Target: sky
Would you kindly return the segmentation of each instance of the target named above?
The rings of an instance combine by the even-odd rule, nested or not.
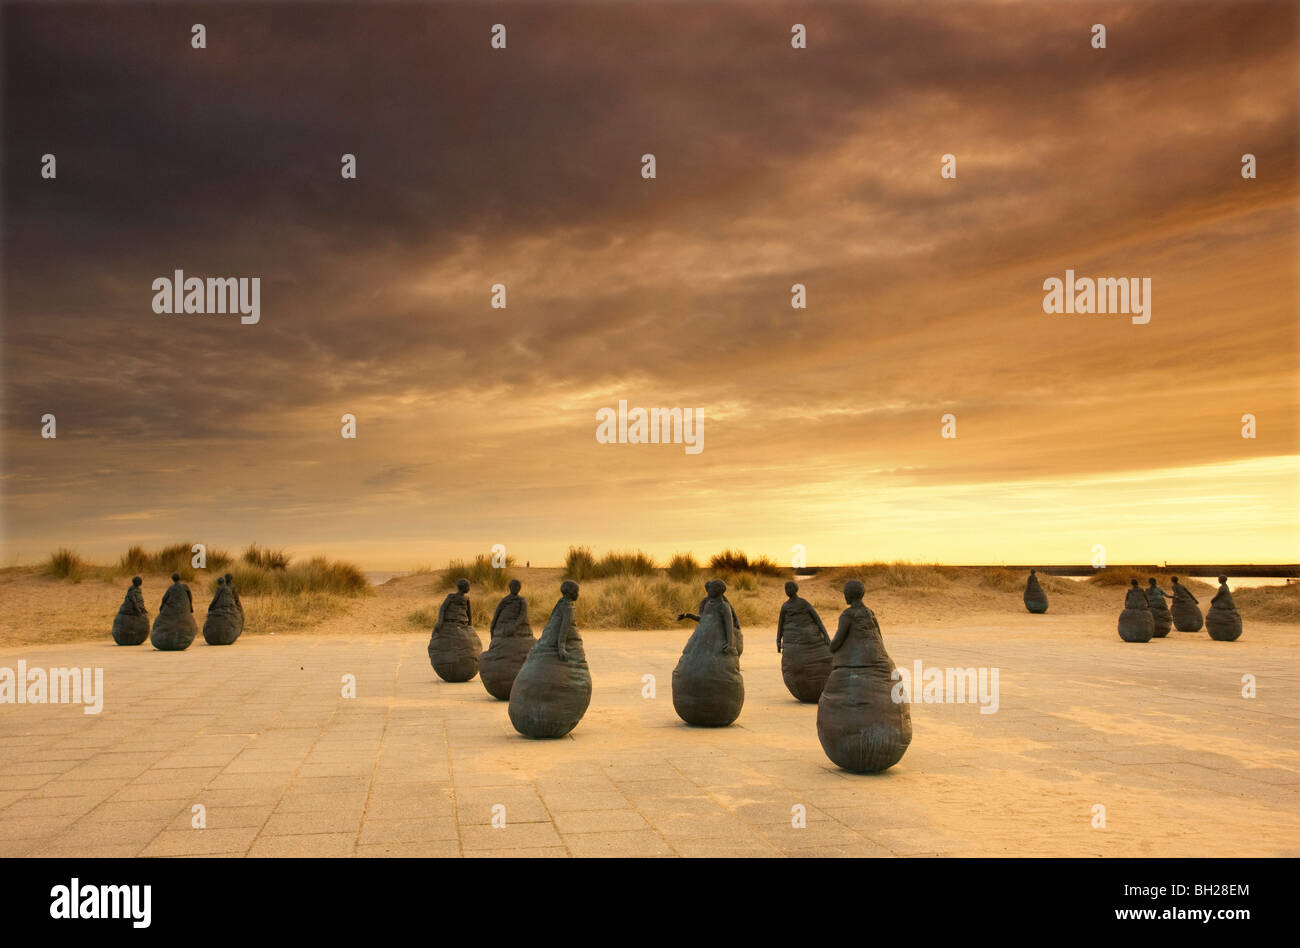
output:
[[[234,551],[252,541],[390,570],[472,556],[500,543],[521,562],[557,564],[570,544],[706,556],[731,546],[788,563],[797,544],[812,565],[901,559],[955,563],[1090,563],[1099,544],[1110,562],[1300,562],[1297,164],[1299,16],[1293,3],[797,3],[687,3],[3,5],[3,320],[0,324],[0,566],[36,562],[59,546],[108,563],[129,546],[189,541]],[[154,312],[154,279],[186,276],[260,278],[260,319]],[[1151,279],[1150,317],[1044,313],[1044,280],[1078,277]],[[600,443],[597,411],[627,406],[695,409],[703,419],[703,445]],[[794,23],[806,26],[807,49],[791,48]],[[341,176],[341,155],[356,155],[356,179]],[[206,26],[206,49],[191,47],[192,24]],[[1242,155],[1255,155],[1256,178],[1242,178]],[[806,287],[806,309],[791,307],[793,285]],[[506,286],[506,308],[491,306],[494,283]],[[56,178],[42,178],[43,155],[55,154]],[[491,47],[496,23],[506,26],[506,48]]]

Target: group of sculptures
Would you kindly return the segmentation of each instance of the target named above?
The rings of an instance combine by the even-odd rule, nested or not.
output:
[[[177,573],[172,573],[172,584],[164,593],[157,616],[151,627],[142,592],[142,577],[135,576],[113,623],[112,634],[117,645],[136,646],[149,639],[154,648],[161,651],[177,651],[187,649],[198,635],[198,629],[194,615],[192,592]],[[231,645],[243,631],[244,615],[242,602],[234,586],[232,573],[217,579],[217,589],[209,606],[202,631],[208,645]]]
[[[1242,622],[1227,584],[1227,577],[1217,577],[1220,585],[1204,618],[1197,599],[1179,580],[1177,576],[1172,576],[1173,593],[1172,598],[1159,587],[1156,578],[1151,577],[1145,590],[1140,587],[1137,578],[1132,578],[1118,622],[1119,637],[1128,642],[1148,642],[1153,638],[1163,638],[1173,629],[1187,633],[1198,632],[1204,627],[1212,639],[1220,641],[1235,641],[1242,633]],[[1047,598],[1036,576],[1036,571],[1031,569],[1024,595],[1025,605],[1029,612],[1039,614],[1047,612]],[[1166,604],[1166,599],[1171,599],[1172,605]]]
[[[908,703],[892,700],[894,664],[885,650],[876,616],[862,602],[866,587],[855,579],[844,586],[846,604],[834,639],[829,636],[814,607],[799,596],[796,582],[786,582],[787,599],[778,618],[777,649],[782,655],[782,676],[792,695],[801,702],[818,704],[817,731],[824,750],[835,765],[860,774],[882,771],[900,761],[912,737]],[[579,595],[578,583],[566,580],[539,640],[534,640],[519,580],[514,580],[493,614],[487,651],[473,626],[468,580],[462,579],[441,604],[428,645],[429,660],[436,674],[447,682],[466,682],[479,674],[489,695],[508,702],[508,715],[515,729],[529,738],[560,738],[576,728],[591,702],[591,676],[572,610]],[[739,717],[744,703],[744,684],[739,663],[744,647],[740,624],[720,579],[708,580],[698,613],[680,613],[677,618],[697,623],[672,674],[673,709],[686,724],[704,727],[727,727]]]

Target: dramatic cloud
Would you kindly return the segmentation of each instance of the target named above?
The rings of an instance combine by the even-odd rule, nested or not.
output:
[[[61,544],[101,558],[129,545],[192,538],[230,548],[254,539],[396,568],[506,545],[521,558],[555,562],[569,543],[707,553],[731,544],[784,559],[801,542],[814,562],[910,557],[956,561],[1088,561],[1093,543],[1107,543],[1111,559],[1296,560],[1297,472],[1297,8],[1289,3],[1071,4],[656,4],[79,6],[4,5],[3,556],[30,560]],[[260,276],[262,320],[153,313],[151,282],[180,268],[189,276]],[[597,444],[595,412],[618,403],[702,409],[705,449]],[[1152,279],[1152,320],[1043,313],[1044,279],[1078,275]],[[789,47],[794,22],[808,25],[808,49]],[[508,49],[489,48],[489,29],[506,23]],[[39,437],[44,412],[58,416],[58,439]],[[507,285],[508,309],[489,307],[492,284]],[[343,412],[357,416],[357,440],[339,437]],[[342,154],[357,155],[358,179],[340,178]],[[808,309],[790,308],[792,284],[807,285]],[[1091,24],[1107,24],[1107,49],[1091,48]],[[208,48],[190,48],[194,21],[206,24]],[[40,178],[43,154],[57,155],[58,178]],[[956,415],[958,438],[939,438],[944,413]],[[656,155],[658,178],[641,179],[642,154]],[[1257,156],[1258,179],[1241,178],[1244,153]],[[941,179],[940,156],[952,153],[959,175]],[[1245,413],[1257,417],[1258,438],[1240,437]]]

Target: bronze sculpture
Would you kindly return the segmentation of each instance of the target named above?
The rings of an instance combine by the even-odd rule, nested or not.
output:
[[[552,611],[538,641],[531,649],[510,690],[508,712],[512,724],[518,732],[529,738],[542,739],[563,737],[576,727],[590,704],[592,684],[584,647],[574,619],[573,605],[579,597],[579,585],[572,580],[561,583],[561,596]]]
[[[478,657],[482,649],[482,643],[472,624],[471,604],[467,594],[470,587],[469,580],[462,578],[457,581],[457,591],[447,595],[439,608],[427,650],[432,667],[439,677],[448,682],[457,683],[471,680],[478,672]]]
[[[798,596],[798,584],[788,580],[784,585],[788,600],[782,604],[779,614],[776,641],[778,651],[782,656],[782,676],[788,690],[799,702],[814,703],[819,700],[832,666],[829,636],[815,608],[806,600]]]
[[[519,595],[521,584],[516,578],[509,582],[509,594],[501,599],[494,613],[489,631],[489,648],[479,656],[479,676],[487,692],[499,700],[508,700],[516,677],[536,642],[528,618],[526,600]]]
[[[142,578],[135,575],[115,618],[112,627],[112,635],[116,644],[123,646],[133,646],[142,644],[150,636],[150,623],[141,588]]]
[[[1118,621],[1118,633],[1125,642],[1149,642],[1154,634],[1154,621],[1146,598],[1139,586],[1135,577],[1126,593],[1125,604]]]
[[[243,624],[242,604],[238,602],[229,574],[218,578],[216,591],[209,607],[202,630],[205,641],[211,646],[232,645],[242,632]]]
[[[843,587],[847,607],[841,614],[837,632],[829,647],[833,657],[833,667],[819,702],[817,721],[818,737],[828,758],[839,767],[857,773],[876,773],[895,765],[904,755],[912,736],[910,712],[906,697],[899,689],[900,700],[894,700],[895,667],[884,647],[879,625],[874,614],[863,602],[865,587],[861,581],[851,580]]]
[[[683,651],[672,677],[672,691],[674,708],[683,721],[694,726],[717,727],[730,725],[738,718],[744,703],[744,685],[740,670],[737,637],[738,623],[733,609],[724,596],[726,587],[722,580],[714,579],[706,583],[707,596],[701,604],[699,615],[683,614],[678,617],[695,619],[697,624]]]
[[[1154,627],[1153,637],[1158,638],[1166,637],[1172,628],[1172,617],[1166,602],[1167,597],[1163,590],[1158,586],[1156,578],[1150,576],[1148,588],[1144,591],[1152,615]]]
[[[1180,583],[1178,577],[1172,577],[1173,592],[1171,612],[1174,628],[1181,632],[1197,632],[1203,627],[1204,621],[1196,597]]]
[[[158,650],[167,651],[187,649],[199,633],[193,614],[192,594],[188,586],[181,582],[179,573],[172,573],[172,584],[165,592],[150,636],[151,644]]]
[[[1046,594],[1036,576],[1036,571],[1032,568],[1024,592],[1023,599],[1025,606],[1030,613],[1037,614],[1044,614],[1048,608],[1048,602]]]
[[[1227,583],[1227,576],[1218,576],[1220,587],[1211,601],[1211,606],[1205,617],[1205,626],[1211,638],[1217,641],[1235,641],[1242,633],[1242,621]]]

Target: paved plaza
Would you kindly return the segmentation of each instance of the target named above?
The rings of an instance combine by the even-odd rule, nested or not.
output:
[[[914,740],[898,767],[877,776],[840,772],[825,758],[816,735],[816,707],[795,703],[783,686],[772,628],[746,630],[744,710],[736,726],[717,730],[687,728],[672,711],[671,673],[689,630],[584,632],[594,683],[593,705],[569,737],[544,743],[521,738],[478,680],[453,686],[436,679],[425,655],[426,634],[245,637],[228,649],[197,644],[181,654],[97,644],[1,649],[0,667],[103,667],[104,709],[94,716],[75,705],[0,705],[0,855],[7,856],[907,856],[918,855],[1199,856],[1300,855],[1300,635],[1286,627],[1250,627],[1236,644],[1179,634],[1144,645],[1125,644],[1114,634],[1113,617],[1047,616],[989,625],[885,628],[886,644],[899,666],[998,668],[998,710],[982,715],[978,703],[912,703]],[[1244,675],[1254,676],[1256,698],[1242,697]],[[193,828],[195,805],[202,805],[206,828]],[[355,676],[355,698],[343,696],[348,675]]]

